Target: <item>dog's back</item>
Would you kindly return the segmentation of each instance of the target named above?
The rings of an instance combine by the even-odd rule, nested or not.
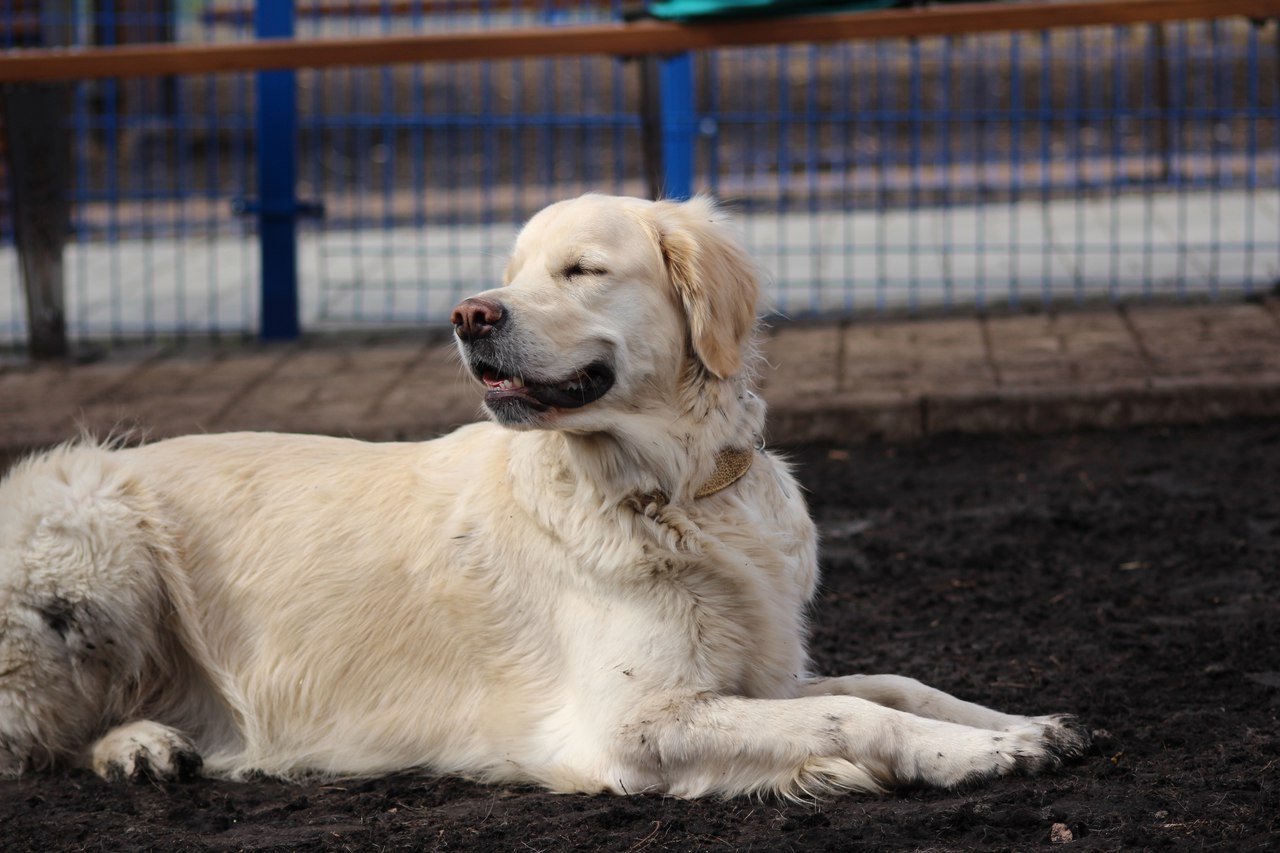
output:
[[[494,733],[529,730],[520,712],[520,681],[529,670],[492,672],[511,664],[501,647],[520,608],[471,552],[476,504],[502,487],[504,472],[483,470],[499,463],[505,432],[481,425],[430,445],[370,444],[340,439],[255,433],[188,437],[118,452],[91,445],[69,447],[18,466],[0,489],[5,526],[0,544],[0,618],[6,622],[0,653],[0,735],[7,771],[82,758],[85,747],[115,724],[141,715],[185,732],[213,771],[374,773],[424,763],[485,774],[477,756],[504,752]],[[481,685],[504,683],[507,702],[490,702]],[[536,574],[524,577],[521,594],[537,599]],[[496,445],[479,439],[477,431],[495,433]],[[466,452],[465,469],[451,454]]]

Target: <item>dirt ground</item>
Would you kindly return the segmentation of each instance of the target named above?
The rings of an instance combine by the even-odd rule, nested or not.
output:
[[[1043,777],[1008,779],[961,792],[921,791],[793,805],[749,800],[685,802],[657,797],[564,796],[408,775],[353,783],[294,786],[271,781],[109,785],[82,771],[0,783],[0,845],[7,850],[253,849],[654,850],[1022,849],[1049,842],[1055,824],[1066,826],[1075,849],[1219,847],[1236,851],[1280,846],[1280,422],[1244,422],[1217,426],[1039,437],[944,437],[909,445],[798,449],[794,455],[824,533],[825,585],[814,617],[814,670],[827,673],[887,671],[908,674],[973,700],[1018,712],[1075,712],[1095,729],[1096,746],[1086,760]]]

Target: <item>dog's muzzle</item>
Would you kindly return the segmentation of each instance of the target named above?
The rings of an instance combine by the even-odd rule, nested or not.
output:
[[[594,402],[610,390],[616,378],[613,368],[604,361],[592,362],[563,376],[551,377],[533,376],[521,368],[523,361],[518,346],[503,333],[510,325],[511,313],[501,302],[485,297],[472,297],[462,301],[452,312],[451,319],[468,369],[486,386],[485,403],[495,414],[517,415],[556,409],[577,409]]]
[[[563,409],[581,408],[601,398],[614,385],[615,377],[613,370],[605,363],[594,363],[574,371],[567,377],[555,381],[519,375],[480,360],[468,362],[470,369],[486,386],[485,403],[492,408],[496,405],[516,404],[542,411],[552,408]]]

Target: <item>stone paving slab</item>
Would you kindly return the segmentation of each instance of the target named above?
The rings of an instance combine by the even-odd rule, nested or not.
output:
[[[774,444],[912,439],[938,432],[1048,431],[1196,422],[1238,416],[1280,417],[1280,299],[1184,306],[1104,307],[1077,311],[976,317],[779,324],[767,332],[760,386],[770,405],[770,441]],[[82,429],[100,435],[132,429],[152,439],[183,433],[243,429],[315,432],[382,440],[430,438],[479,417],[480,390],[464,376],[448,337],[434,331],[421,336],[314,338],[286,345],[195,343],[181,347],[112,352],[98,363],[37,365],[12,360],[0,366],[0,455],[10,455],[75,437]]]

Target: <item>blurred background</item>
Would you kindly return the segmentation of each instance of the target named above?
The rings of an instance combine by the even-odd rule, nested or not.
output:
[[[798,41],[778,27],[779,43],[624,56],[592,51],[591,34],[658,15],[715,27],[732,4],[644,6],[589,0],[0,0],[0,94],[5,102],[0,164],[0,348],[25,349],[57,309],[70,342],[225,336],[290,337],[298,331],[444,324],[459,297],[497,284],[509,244],[522,221],[549,202],[588,191],[638,195],[712,193],[736,211],[751,247],[773,274],[766,309],[784,317],[851,316],[1106,301],[1230,299],[1270,290],[1280,277],[1280,42],[1276,22],[1247,15],[1268,3],[1040,3],[1036,29],[1008,17],[1018,2],[963,6],[854,3],[804,18],[818,34],[828,21],[899,21],[834,41]],[[22,61],[71,46],[106,53],[163,44],[175,55],[281,37],[320,44],[295,70],[94,75],[61,81],[23,79]],[[495,59],[379,63],[378,39],[491,33]],[[504,38],[558,28],[575,34],[575,54],[502,59]],[[325,45],[358,41],[369,49],[367,62],[323,68]],[[760,14],[808,12],[784,1],[748,17],[756,41],[779,21]],[[56,286],[41,316],[30,314],[27,294]],[[955,12],[940,35],[928,15]]]

